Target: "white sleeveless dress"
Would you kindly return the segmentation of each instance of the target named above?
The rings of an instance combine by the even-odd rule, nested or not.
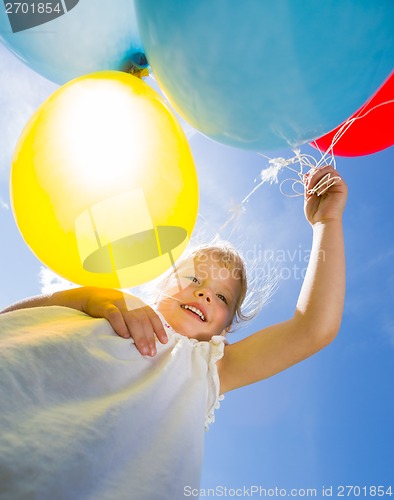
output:
[[[199,488],[203,455],[204,431],[214,419],[214,411],[219,405],[219,383],[216,361],[223,356],[225,338],[217,335],[209,342],[199,342],[178,334],[162,319],[169,338],[167,345],[157,342],[157,355],[153,358],[140,355],[131,340],[118,338],[106,320],[93,318],[74,310],[61,307],[46,307],[20,310],[0,315],[0,500],[82,499],[99,500],[173,500],[184,498],[184,488]]]

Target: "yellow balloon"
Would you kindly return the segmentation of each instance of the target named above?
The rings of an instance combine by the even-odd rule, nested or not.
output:
[[[198,206],[198,185],[194,163],[187,141],[179,124],[159,95],[140,79],[122,72],[106,71],[85,76],[71,81],[58,90],[36,111],[23,132],[15,150],[11,174],[11,195],[15,219],[27,245],[44,264],[63,277],[77,284],[118,288],[134,286],[153,279],[168,269],[180,256],[189,241],[196,219]]]

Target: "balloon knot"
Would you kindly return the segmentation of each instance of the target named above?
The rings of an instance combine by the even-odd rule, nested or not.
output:
[[[123,72],[124,71],[137,77],[141,78],[149,76],[149,65],[145,55],[143,52],[137,52],[131,55],[130,59],[123,68]]]
[[[144,77],[148,77],[149,76],[149,72],[148,68],[143,68],[141,69],[134,66],[132,66],[128,72],[134,76],[141,79]]]

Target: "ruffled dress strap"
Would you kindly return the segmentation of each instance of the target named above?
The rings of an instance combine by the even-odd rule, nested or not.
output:
[[[215,410],[220,407],[220,403],[224,398],[224,394],[220,395],[220,383],[218,371],[216,363],[223,357],[225,344],[228,343],[225,337],[221,335],[217,335],[212,337],[210,341],[209,340],[210,352],[208,362],[208,385],[207,408],[205,422],[205,431],[209,431],[209,425],[215,422]]]

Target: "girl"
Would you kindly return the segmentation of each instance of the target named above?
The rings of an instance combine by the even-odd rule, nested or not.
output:
[[[109,378],[107,392],[99,394],[95,405],[87,407],[90,435],[82,437],[87,443],[65,453],[66,460],[58,460],[58,447],[48,454],[46,465],[51,465],[51,475],[41,470],[28,474],[30,489],[38,498],[45,498],[56,491],[56,498],[83,498],[93,495],[97,498],[175,499],[182,498],[187,488],[198,488],[202,456],[202,428],[214,420],[213,412],[218,403],[219,395],[276,374],[320,350],[334,339],[340,327],[345,293],[345,271],[342,218],[347,196],[346,185],[333,168],[328,166],[305,175],[305,214],[313,230],[313,244],[308,268],[293,317],[279,324],[268,327],[240,341],[224,346],[225,336],[235,322],[243,318],[241,306],[246,293],[246,275],[243,261],[234,250],[211,247],[201,248],[177,266],[177,271],[166,279],[155,311],[133,296],[114,290],[78,288],[24,301],[8,308],[1,322],[8,335],[25,329],[44,314],[41,307],[35,316],[30,308],[40,306],[65,306],[98,318],[105,318],[119,337],[110,336],[112,331],[96,331],[96,324],[105,329],[108,323],[78,315],[78,328],[97,352],[97,342],[105,354],[111,356],[110,370],[103,375]],[[73,311],[56,307],[46,309],[51,330],[48,335],[53,343],[53,334],[61,330],[65,342],[80,341],[79,335],[64,327]],[[84,377],[80,384],[94,384],[95,377],[101,377],[103,364],[90,361],[93,356],[71,350],[75,356],[80,356],[78,368],[85,364],[93,367],[91,373],[78,372],[75,377]],[[78,431],[74,429],[81,424],[78,411],[71,411],[64,423],[68,430],[67,439]],[[112,444],[109,458],[105,456],[103,436],[93,438],[98,429],[108,435]],[[103,389],[101,381],[83,396],[88,399]],[[53,406],[54,393],[46,401],[39,386],[41,403]],[[60,472],[62,466],[66,482],[59,496]],[[327,185],[319,181],[335,174],[335,183]],[[79,391],[69,389],[71,402],[80,397]],[[17,309],[29,309],[29,314],[19,322],[21,311],[11,312]],[[131,338],[136,346],[127,345],[118,337]],[[66,414],[71,404],[61,399]],[[23,445],[21,449],[12,459],[17,461],[23,453]],[[70,488],[70,479],[79,480],[74,488]],[[0,451],[7,448],[7,442],[0,441]],[[8,480],[9,492],[17,483]],[[33,465],[29,462],[24,470],[26,475]],[[77,369],[71,362],[67,374]],[[116,453],[116,445],[123,448],[123,452]],[[88,328],[95,336],[85,336]],[[114,431],[115,426],[121,429],[120,435]],[[133,419],[126,423],[124,414]],[[126,362],[119,369],[119,359]],[[97,460],[106,462],[99,466]]]

